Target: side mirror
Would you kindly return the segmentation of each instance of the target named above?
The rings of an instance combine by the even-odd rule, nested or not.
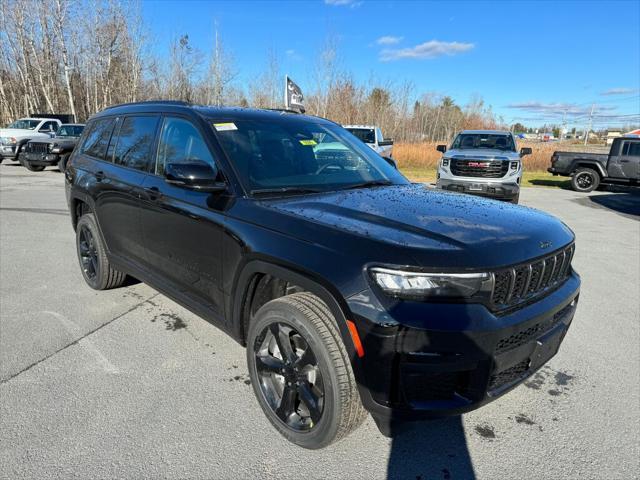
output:
[[[385,156],[383,157],[382,157],[387,163],[397,170],[398,169],[397,164],[394,159]]]
[[[170,163],[165,166],[165,180],[166,182],[179,187],[191,189],[204,192],[220,192],[226,190],[226,184],[217,181],[218,173],[213,167],[203,162],[193,161],[189,163]]]
[[[436,149],[438,151],[442,153],[445,153],[447,150],[447,146],[445,145],[438,145]]]
[[[522,148],[521,149],[520,154],[521,158],[523,156],[532,154],[532,149],[529,147],[524,147]]]
[[[390,146],[394,144],[394,140],[392,139],[385,139],[382,141],[378,142],[378,145],[381,146]]]

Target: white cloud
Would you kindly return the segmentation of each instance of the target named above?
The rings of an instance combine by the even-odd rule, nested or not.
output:
[[[474,43],[451,42],[444,42],[436,40],[432,40],[409,48],[395,49],[383,49],[380,53],[380,61],[392,61],[402,59],[430,59],[445,55],[450,56],[469,51],[475,47]]]
[[[363,2],[359,0],[324,0],[325,5],[340,6],[348,6],[352,8],[355,8],[361,5]]]
[[[381,37],[380,37],[376,40],[376,44],[381,45],[393,45],[397,44],[403,40],[403,37],[391,36],[383,36]]]
[[[547,103],[535,101],[528,101],[530,102],[515,103],[507,105],[507,108],[521,110],[526,112],[554,116],[566,114],[571,116],[580,115],[589,115],[591,111],[591,104],[582,105],[571,103],[565,103],[555,102]],[[613,106],[600,106],[596,105],[594,109],[594,113],[616,110],[617,107]]]
[[[292,60],[297,61],[301,60],[302,59],[301,55],[298,54],[296,50],[292,49],[289,49],[285,51],[285,53],[286,57]]]
[[[613,95],[617,95],[632,94],[637,92],[637,89],[627,88],[612,88],[600,93],[600,95],[606,96]]]

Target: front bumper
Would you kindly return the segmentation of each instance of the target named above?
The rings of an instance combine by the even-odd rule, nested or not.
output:
[[[440,177],[436,183],[437,187],[445,190],[489,197],[499,199],[508,200],[512,200],[518,196],[520,188],[519,183],[503,183],[494,181],[488,182],[482,178],[478,178],[473,180],[447,179]],[[509,180],[515,181],[515,177]]]
[[[16,158],[15,147],[16,146],[6,145],[0,145],[0,157],[3,159],[12,159]]]
[[[57,164],[61,158],[59,154],[51,153],[38,153],[20,152],[20,160],[27,162],[32,165],[37,166],[52,166]]]
[[[383,432],[396,421],[415,420],[461,414],[475,409],[495,399],[524,381],[555,355],[572,321],[577,305],[580,283],[578,275],[574,271],[563,284],[545,297],[513,312],[501,315],[493,313],[480,304],[443,304],[389,300],[380,299],[369,290],[347,299],[363,343],[365,355],[357,361],[361,398]]]

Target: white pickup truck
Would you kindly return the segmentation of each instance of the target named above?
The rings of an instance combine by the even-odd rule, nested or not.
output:
[[[5,159],[17,160],[21,146],[31,140],[37,138],[49,138],[54,135],[62,123],[60,120],[52,118],[23,118],[13,122],[5,128],[0,128],[0,164]]]
[[[384,138],[379,127],[368,125],[343,125],[343,127],[382,156],[388,158],[392,158],[393,140]]]

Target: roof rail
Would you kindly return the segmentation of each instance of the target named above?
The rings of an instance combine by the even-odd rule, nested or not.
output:
[[[283,108],[266,108],[263,110],[274,111],[279,111],[285,113],[301,114],[302,113],[295,110],[294,110]]]
[[[144,101],[127,103],[112,105],[105,108],[105,110],[114,108],[118,107],[138,105],[153,104],[175,105],[180,106],[191,106],[192,104],[188,102],[177,100],[147,100],[149,101]]]

